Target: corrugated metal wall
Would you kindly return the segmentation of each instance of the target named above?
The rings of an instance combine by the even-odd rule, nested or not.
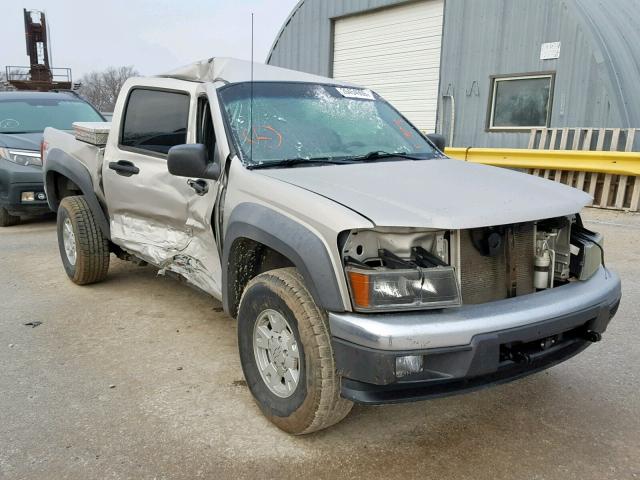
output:
[[[615,81],[616,75],[639,82],[638,62],[629,61],[614,65],[597,41],[599,32],[605,32],[608,39],[616,39],[615,30],[624,37],[624,28],[616,16],[605,15],[599,1],[589,0],[562,1],[556,0],[487,0],[477,1],[449,0],[446,5],[441,76],[441,94],[452,89],[456,98],[456,123],[454,143],[461,146],[527,147],[528,133],[497,133],[485,131],[491,75],[546,71],[556,71],[556,79],[550,127],[624,127],[640,126],[640,97],[627,88],[627,106]],[[540,47],[543,42],[562,42],[561,54],[558,60],[540,60]],[[445,103],[439,112],[446,131],[450,116],[449,104]],[[640,9],[640,1],[615,0],[607,3],[607,9],[616,10],[616,5],[635,3]],[[604,45],[627,52],[638,48],[631,45],[611,44],[605,39]],[[602,13],[592,26],[585,19],[584,10],[594,14],[599,9]],[[640,43],[640,29],[636,24],[634,36]],[[634,117],[629,115],[631,102],[635,103]]]
[[[640,9],[640,0],[445,0],[445,20],[440,88],[440,94],[453,93],[456,101],[455,146],[527,147],[529,134],[525,133],[498,133],[485,131],[491,75],[512,74],[541,71],[556,71],[551,127],[640,127],[640,95],[635,91],[640,82],[640,28],[637,20]],[[403,3],[403,0],[302,0],[277,39],[268,61],[272,64],[323,75],[330,75],[332,18]],[[560,60],[539,60],[541,43],[562,41]],[[449,131],[450,111],[449,100],[445,100],[438,113],[445,133]]]

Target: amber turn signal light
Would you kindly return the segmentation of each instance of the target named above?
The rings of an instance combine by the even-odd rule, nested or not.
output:
[[[348,271],[349,278],[352,291],[352,296],[357,308],[368,308],[370,305],[370,292],[369,275],[367,275],[353,271]]]

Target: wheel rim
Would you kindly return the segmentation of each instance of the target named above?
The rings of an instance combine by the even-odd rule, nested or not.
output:
[[[64,247],[67,259],[71,265],[75,265],[77,256],[76,247],[76,242],[72,224],[69,218],[66,218],[63,224],[62,232],[63,240]]]
[[[262,379],[271,392],[282,398],[287,398],[295,392],[300,378],[300,359],[298,345],[293,330],[283,315],[274,310],[269,309],[260,313],[254,327],[253,338],[253,348],[258,370]]]

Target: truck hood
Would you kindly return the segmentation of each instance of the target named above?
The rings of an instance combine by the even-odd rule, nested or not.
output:
[[[13,134],[4,134],[0,133],[0,147],[19,149],[23,150],[40,151],[40,144],[43,137],[43,132],[37,132],[35,133]]]
[[[438,228],[443,229],[463,229],[526,222],[576,213],[593,200],[588,194],[556,182],[506,169],[481,165],[446,158],[441,159],[414,161],[401,161],[261,170],[254,172],[294,185],[335,201],[357,212],[378,226]]]

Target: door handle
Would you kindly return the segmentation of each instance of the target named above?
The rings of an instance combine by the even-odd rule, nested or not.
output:
[[[138,174],[140,170],[130,161],[121,160],[117,162],[109,162],[109,169],[114,170],[117,174],[128,177]]]
[[[204,180],[200,179],[196,180],[190,179],[186,181],[188,182],[187,183],[190,187],[194,189],[197,195],[201,196],[205,195],[208,191],[209,188],[207,182]]]

